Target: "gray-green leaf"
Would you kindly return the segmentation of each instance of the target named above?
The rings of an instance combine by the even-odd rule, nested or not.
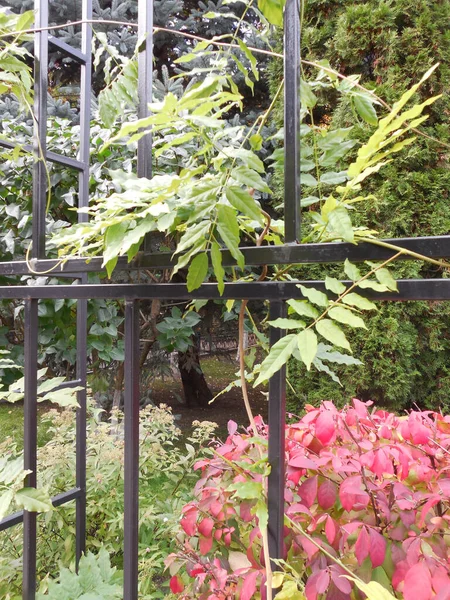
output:
[[[317,353],[317,349],[318,345],[317,337],[312,329],[306,329],[298,334],[297,338],[298,342],[298,347],[302,361],[304,362],[308,371],[310,370],[312,361],[313,361]]]

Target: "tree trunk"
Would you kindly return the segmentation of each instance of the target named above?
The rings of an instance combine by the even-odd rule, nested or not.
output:
[[[193,344],[185,353],[178,352],[178,362],[186,405],[189,407],[196,406],[208,406],[209,401],[212,399],[212,394],[208,386],[201,368],[199,357],[199,346],[197,337],[194,335]]]

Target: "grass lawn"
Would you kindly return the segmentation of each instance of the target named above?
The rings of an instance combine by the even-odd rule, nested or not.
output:
[[[16,404],[0,404],[0,442],[10,436],[16,444],[19,450],[23,448],[23,435],[24,417],[23,402]],[[41,417],[49,409],[45,406],[38,406],[38,445],[40,446],[50,439],[48,432],[49,426],[47,422],[41,424]]]

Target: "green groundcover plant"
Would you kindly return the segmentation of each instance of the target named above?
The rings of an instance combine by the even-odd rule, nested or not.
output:
[[[38,555],[37,570],[40,598],[97,600],[122,597],[121,572],[123,561],[123,423],[120,413],[108,422],[99,422],[93,413],[88,426],[87,483],[87,555],[81,560],[79,574],[75,573],[75,508],[72,503],[52,510],[47,498],[72,487],[75,470],[75,415],[72,407],[60,411],[50,410],[45,417],[50,423],[49,433],[53,437],[38,451],[38,490],[30,489],[16,492],[14,500],[17,506],[28,507],[33,500],[33,510],[45,513],[38,516]],[[141,412],[140,435],[140,521],[139,560],[140,598],[152,599],[163,598],[169,589],[167,576],[164,572],[164,560],[173,549],[182,507],[192,496],[191,491],[196,479],[192,466],[203,453],[202,449],[216,425],[209,422],[195,422],[191,436],[183,438],[170,411],[165,407],[148,406]],[[0,599],[15,600],[21,597],[22,550],[22,527],[17,526],[0,534]],[[22,469],[23,461],[10,438],[0,444],[0,456],[11,457],[4,460],[9,470],[16,464],[17,477],[8,484],[12,491],[22,487],[23,473]],[[0,493],[6,470],[0,463]],[[37,494],[48,501],[44,504],[36,505]],[[13,512],[14,503],[8,511]]]
[[[450,477],[450,417],[427,411],[413,411],[403,416],[372,408],[370,402],[355,400],[340,411],[328,400],[316,408],[308,405],[306,415],[286,427],[286,459],[284,555],[273,578],[273,586],[281,589],[277,600],[362,600],[363,596],[379,600],[394,596],[408,600],[444,600],[450,596],[449,525]],[[196,498],[183,508],[181,547],[166,561],[172,575],[171,590],[185,600],[266,599],[266,573],[261,534],[267,523],[265,477],[268,473],[267,452],[268,428],[259,417],[257,421],[258,434],[237,431],[237,425],[230,421],[228,438],[213,449],[210,458],[200,460],[196,465],[200,478],[195,489]]]

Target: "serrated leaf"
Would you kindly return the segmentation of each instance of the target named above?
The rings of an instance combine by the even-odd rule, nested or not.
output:
[[[298,342],[298,347],[300,354],[302,360],[306,366],[307,370],[309,371],[312,363],[317,353],[318,343],[316,335],[312,329],[306,329],[298,334],[297,338]]]
[[[362,310],[378,310],[375,304],[369,300],[355,293],[351,292],[351,293],[347,294],[342,298],[342,302],[351,306],[354,306]]]
[[[269,325],[273,327],[290,330],[291,329],[295,329],[302,328],[306,327],[306,323],[304,321],[292,319],[284,318],[279,318],[273,321],[269,321]]]
[[[254,385],[256,386],[268,379],[285,364],[292,354],[294,349],[297,345],[297,334],[290,334],[280,339],[277,343],[272,346],[268,355],[261,365],[259,375]]]
[[[215,276],[217,280],[218,288],[220,294],[222,295],[224,290],[224,279],[225,273],[224,269],[222,265],[222,256],[219,245],[213,240],[211,247],[211,260]]]
[[[334,345],[347,349],[348,351],[352,351],[350,345],[346,338],[345,334],[343,332],[332,320],[324,318],[316,323],[316,328],[317,332]]]
[[[362,318],[354,314],[352,311],[339,306],[337,306],[330,309],[328,313],[331,318],[340,322],[348,325],[352,327],[361,328],[367,329]]]
[[[338,280],[337,279],[326,276],[325,281],[325,285],[326,289],[327,289],[338,295],[341,295],[346,290],[346,286],[343,284]]]
[[[324,307],[328,306],[329,302],[327,295],[314,288],[308,288],[300,284],[296,286],[301,290],[303,296],[304,296],[314,304],[319,306]]]
[[[298,315],[310,317],[314,319],[320,315],[319,311],[305,300],[299,300],[291,299],[287,301],[288,306],[292,308]]]
[[[353,281],[357,281],[361,278],[361,274],[358,268],[352,263],[347,259],[346,259],[344,263],[344,271],[347,276]]]
[[[205,279],[207,275],[208,269],[208,255],[205,253],[198,253],[194,258],[191,263],[189,267],[187,278],[187,288],[189,292],[194,290],[201,286]]]

